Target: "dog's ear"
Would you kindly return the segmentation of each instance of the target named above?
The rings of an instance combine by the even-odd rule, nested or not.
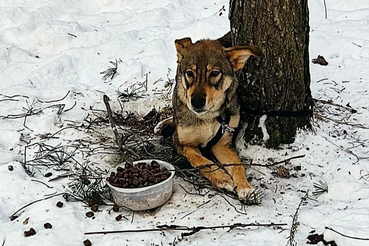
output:
[[[228,33],[221,37],[216,40],[225,48],[228,48],[232,46],[231,32],[228,32]]]
[[[177,51],[177,55],[178,61],[177,61],[178,63],[183,59],[186,48],[193,45],[191,38],[190,38],[186,37],[188,38],[179,39],[175,40],[175,44]]]
[[[234,46],[236,47],[225,48],[226,56],[229,60],[235,72],[236,71],[242,69],[249,58],[251,56],[253,56],[258,57],[262,55],[262,53],[258,47],[254,46]]]

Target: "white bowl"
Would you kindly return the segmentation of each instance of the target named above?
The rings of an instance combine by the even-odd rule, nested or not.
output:
[[[159,165],[168,169],[172,174],[165,180],[159,183],[149,186],[137,188],[122,188],[116,187],[107,182],[105,183],[110,187],[111,193],[115,203],[119,206],[123,206],[128,208],[134,211],[139,211],[152,209],[160,206],[169,200],[172,194],[173,187],[174,167],[170,163],[163,161],[151,159],[147,160],[142,160],[133,162],[134,165],[141,163],[145,163],[150,164],[153,160],[158,162]]]

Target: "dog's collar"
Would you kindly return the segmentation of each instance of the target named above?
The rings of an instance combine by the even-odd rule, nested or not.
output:
[[[206,148],[212,147],[213,146],[219,141],[226,131],[230,133],[234,133],[235,131],[235,129],[230,127],[229,125],[231,116],[229,111],[227,109],[225,112],[225,119],[219,115],[216,119],[220,124],[220,126],[215,136],[207,143]]]

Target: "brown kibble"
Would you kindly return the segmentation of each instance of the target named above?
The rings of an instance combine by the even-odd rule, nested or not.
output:
[[[302,169],[301,166],[296,166],[295,165],[294,170],[299,171],[303,170]]]
[[[156,167],[158,168],[153,168],[152,170],[152,174],[153,172],[155,174],[160,172],[160,168]]]
[[[139,163],[135,166],[140,170],[145,169],[146,168],[146,164],[144,163]]]
[[[89,217],[90,218],[94,216],[94,212],[90,211],[86,213],[86,217]]]
[[[86,246],[91,246],[92,244],[90,240],[88,239],[87,238],[84,242],[83,240],[83,244]]]
[[[318,56],[318,57],[314,59],[312,59],[312,63],[317,64],[324,66],[327,66],[328,64],[328,63],[323,56],[319,55]]]
[[[49,177],[53,175],[51,174],[53,173],[49,172],[45,174],[44,177]]]
[[[121,214],[115,217],[115,219],[116,221],[120,221],[122,219],[122,215]]]
[[[170,177],[170,173],[166,167],[161,167],[159,163],[153,160],[151,163],[140,162],[134,165],[131,163],[125,163],[124,168],[120,167],[117,168],[117,172],[111,172],[110,176],[106,178],[106,181],[110,183],[113,186],[121,188],[133,188],[144,187],[152,185],[161,182]]]
[[[45,229],[51,229],[52,227],[53,226],[49,223],[45,223],[44,226]]]
[[[160,166],[158,162],[154,160],[151,162],[151,166],[154,168],[159,168]]]
[[[141,179],[142,177],[142,182],[145,183],[148,179],[149,178],[148,174],[144,174],[146,175],[142,175],[142,176]]]
[[[97,212],[98,210],[98,206],[99,205],[95,204],[91,206],[91,210],[94,212]]]
[[[125,164],[125,168],[128,169],[132,168],[133,166],[133,164],[128,162]]]
[[[32,236],[36,234],[36,231],[32,228],[31,227],[29,231],[24,231],[24,236],[27,237]]]
[[[29,221],[30,218],[29,217],[27,218],[23,221],[23,225],[27,225]]]
[[[14,169],[15,168],[11,165],[9,165],[8,168],[9,171],[13,171]]]
[[[59,201],[58,201],[56,205],[56,206],[60,208],[63,207],[63,202]]]
[[[95,201],[92,199],[87,199],[87,204],[90,208],[91,207],[95,204]]]
[[[34,228],[30,228],[29,232],[30,232],[31,235],[35,235],[36,234],[36,230],[35,232]]]
[[[115,204],[116,205],[114,205],[112,210],[115,212],[119,212],[119,206]]]

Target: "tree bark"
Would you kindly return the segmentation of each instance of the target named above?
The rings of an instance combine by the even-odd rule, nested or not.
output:
[[[262,58],[250,58],[242,71],[237,74],[239,81],[239,90],[242,112],[242,120],[248,124],[245,133],[245,141],[258,142],[263,139],[267,147],[276,148],[281,144],[293,143],[298,128],[311,128],[310,121],[312,114],[313,102],[311,97],[310,84],[309,57],[308,49],[309,41],[309,24],[307,0],[296,0],[292,1],[284,0],[230,0],[230,11],[229,15],[231,26],[231,39],[233,45],[256,45],[264,52]],[[266,115],[265,128],[259,126],[262,115]],[[265,133],[266,128],[269,138]]]

